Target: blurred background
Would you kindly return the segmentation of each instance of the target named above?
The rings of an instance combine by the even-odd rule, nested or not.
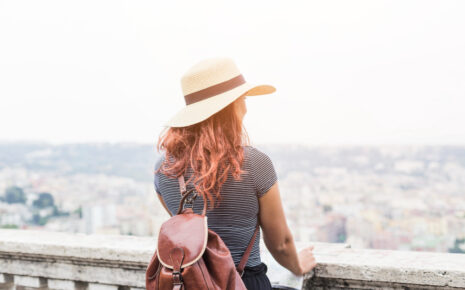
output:
[[[88,233],[153,236],[168,216],[156,198],[153,183],[153,169],[159,154],[155,146],[164,123],[185,105],[179,78],[192,64],[206,57],[229,56],[235,60],[248,82],[274,84],[277,93],[247,99],[248,111],[244,121],[253,145],[270,156],[277,172],[288,221],[297,241],[306,244],[313,242],[350,243],[353,248],[370,248],[465,253],[465,1],[71,1],[0,1],[0,227]]]

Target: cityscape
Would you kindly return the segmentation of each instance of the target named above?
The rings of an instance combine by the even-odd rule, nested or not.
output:
[[[465,147],[455,146],[330,146],[268,145],[254,146],[270,156],[276,169],[281,194],[288,222],[296,241],[303,244],[314,242],[347,243],[354,248],[364,248],[465,253]],[[112,144],[78,144],[56,145],[29,143],[1,143],[0,148],[0,227],[95,234],[116,234],[142,236],[155,236],[161,224],[169,217],[156,197],[153,182],[154,165],[159,156],[154,145],[120,143]]]

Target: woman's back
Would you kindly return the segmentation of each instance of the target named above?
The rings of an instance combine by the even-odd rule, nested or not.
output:
[[[246,172],[241,176],[241,180],[235,180],[230,173],[220,192],[222,199],[217,207],[207,211],[208,223],[209,228],[216,232],[223,240],[230,251],[236,266],[238,264],[254,232],[257,223],[259,208],[258,198],[262,197],[271,187],[277,180],[277,175],[271,159],[264,153],[257,149],[251,146],[243,146],[244,150],[244,161],[242,167]],[[169,210],[173,214],[177,211],[180,199],[180,192],[178,180],[174,178],[169,178],[161,173],[156,173],[154,182],[156,191],[162,198]],[[250,267],[261,264],[259,249],[260,232],[258,234],[246,265]],[[195,213],[200,213],[203,206],[203,201],[201,196],[196,198],[193,209]],[[186,181],[191,177],[193,169],[189,168],[184,175]],[[158,169],[164,159],[163,155],[155,164],[155,169]],[[185,185],[189,191],[194,186],[190,183]]]

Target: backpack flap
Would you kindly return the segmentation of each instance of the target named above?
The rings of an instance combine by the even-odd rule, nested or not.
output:
[[[193,213],[182,213],[174,216],[162,224],[158,237],[158,257],[161,264],[166,267],[171,269],[178,268],[183,268],[193,264],[202,257],[206,249],[208,234],[208,230],[207,217]]]

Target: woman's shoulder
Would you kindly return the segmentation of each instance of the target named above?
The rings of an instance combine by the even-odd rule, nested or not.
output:
[[[248,149],[250,163],[250,167],[252,170],[251,174],[252,176],[257,194],[258,197],[262,197],[271,187],[277,180],[277,174],[272,161],[270,157],[263,151],[255,147],[248,146],[247,151]]]
[[[244,147],[246,154],[251,161],[254,162],[262,163],[263,162],[271,162],[271,159],[268,154],[254,146],[246,145]]]
[[[160,169],[160,167],[163,162],[165,158],[164,154],[162,154],[158,156],[155,163],[155,169],[156,171],[159,167]]]

